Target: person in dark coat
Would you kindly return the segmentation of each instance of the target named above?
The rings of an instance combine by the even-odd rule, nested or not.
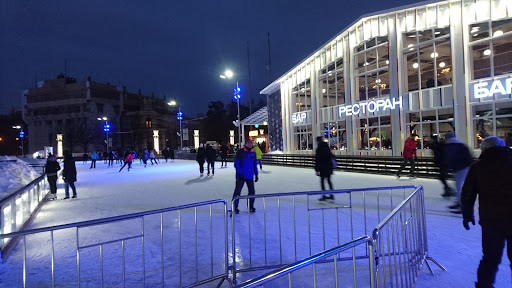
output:
[[[167,149],[164,149],[162,153],[167,164],[168,161],[169,155],[169,148],[165,148]]]
[[[62,179],[64,180],[65,188],[65,198],[63,199],[69,199],[69,187],[71,187],[73,194],[72,198],[77,198],[77,194],[75,185],[74,184],[77,180],[77,173],[74,159],[72,155],[69,150],[64,150],[64,166],[62,174]]]
[[[143,152],[141,156],[142,162],[144,163],[144,167],[145,169],[147,165],[147,161],[148,161],[150,157],[150,154],[146,147],[146,149]]]
[[[174,162],[175,158],[175,153],[173,149],[170,149],[169,152],[169,156],[171,160],[171,162]]]
[[[116,157],[115,152],[112,150],[111,150],[108,156],[108,167],[113,167],[113,161]]]
[[[259,181],[257,165],[256,155],[253,149],[253,142],[250,138],[245,141],[245,146],[236,153],[234,161],[234,165],[236,170],[235,176],[236,180],[235,188],[232,199],[240,195],[244,184],[247,184],[248,190],[248,195],[255,195],[255,190],[254,183]],[[254,207],[255,198],[249,198],[249,212],[253,213],[257,210]],[[239,200],[234,200],[234,213],[237,214],[239,213],[238,204]]]
[[[200,176],[203,176],[204,170],[204,163],[206,159],[206,155],[205,148],[202,146],[200,146],[197,151],[196,158],[197,163],[198,161],[199,166]]]
[[[478,161],[471,165],[462,189],[461,199],[463,218],[463,225],[466,230],[470,230],[469,223],[475,225],[474,206],[477,196],[479,201],[479,223],[482,228],[482,244],[483,256],[477,271],[477,280],[476,287],[493,287],[498,267],[501,262],[505,242],[507,242],[507,252],[508,258],[512,263],[512,178],[509,173],[512,169],[512,150],[507,147],[503,139],[493,136],[488,136],[481,144],[481,154]]]
[[[50,153],[48,156],[48,158],[44,168],[44,173],[46,174],[47,178],[50,188],[50,195],[48,196],[48,200],[53,200],[57,198],[56,194],[57,192],[57,184],[56,184],[58,176],[57,177],[57,173],[60,169],[60,166],[55,156]]]
[[[322,136],[316,137],[317,145],[318,145],[316,150],[315,157],[315,167],[316,175],[320,177],[320,181],[322,190],[325,191],[324,180],[327,180],[328,185],[330,190],[333,190],[333,186],[331,180],[331,176],[333,172],[333,161],[334,157],[328,145],[324,140]],[[334,200],[334,196],[335,195],[331,194],[328,196],[323,195],[318,201],[324,201],[328,199]]]
[[[208,177],[210,174],[210,166],[211,168],[212,175],[214,175],[214,170],[215,162],[217,155],[217,151],[209,144],[207,144],[206,151],[207,169]]]
[[[455,179],[456,185],[455,191],[457,194],[456,200],[454,204],[447,208],[453,209],[453,213],[462,214],[460,198],[462,187],[468,171],[469,167],[472,162],[472,157],[468,147],[461,141],[455,137],[455,132],[450,132],[445,135],[445,138],[443,148],[443,158],[444,164],[453,174]]]
[[[221,163],[221,167],[227,167],[227,161],[228,151],[228,147],[224,144],[223,143],[220,149]]]
[[[447,183],[448,167],[446,167],[446,164],[443,159],[443,148],[444,143],[443,141],[439,141],[437,136],[433,136],[431,141],[428,146],[432,151],[434,155],[434,163],[439,170],[439,179],[442,183],[444,187],[444,193],[441,195],[444,197],[450,197],[456,195]]]

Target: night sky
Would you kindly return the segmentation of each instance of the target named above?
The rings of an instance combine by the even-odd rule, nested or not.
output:
[[[21,108],[21,91],[35,86],[36,81],[52,78],[65,71],[66,61],[68,74],[80,80],[90,76],[97,81],[127,86],[128,91],[135,92],[141,89],[143,94],[176,99],[188,116],[206,112],[209,101],[220,100],[228,104],[232,97],[232,88],[237,78],[243,90],[242,103],[247,102],[249,82],[247,59],[247,41],[249,41],[253,101],[260,100],[259,91],[269,84],[267,38],[267,32],[271,33],[272,81],[282,75],[362,15],[418,2],[413,0],[316,0],[295,0],[291,1],[275,0],[230,1],[158,0],[151,1],[89,0],[76,1],[62,0],[0,0],[0,113],[6,113],[12,108]],[[219,76],[227,67],[234,71],[236,75],[232,81],[222,80]]]

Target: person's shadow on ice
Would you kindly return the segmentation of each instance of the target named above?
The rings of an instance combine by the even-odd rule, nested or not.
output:
[[[206,176],[202,176],[204,177],[200,177],[188,180],[185,183],[185,185],[188,185],[198,183],[205,182],[213,178],[214,177]]]

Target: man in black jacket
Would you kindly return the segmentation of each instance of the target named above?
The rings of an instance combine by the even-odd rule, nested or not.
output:
[[[77,180],[77,173],[74,159],[72,155],[69,150],[64,150],[64,168],[62,173],[62,177],[64,181],[65,187],[65,198],[63,199],[69,199],[69,187],[71,187],[73,194],[72,198],[77,198],[77,194],[75,185],[74,184]]]
[[[207,173],[208,177],[210,174],[210,166],[211,168],[212,175],[214,175],[215,162],[217,155],[217,151],[209,144],[207,144],[206,151],[207,169]]]
[[[316,150],[315,159],[315,167],[316,175],[320,176],[321,186],[322,190],[325,190],[324,180],[327,180],[330,190],[333,190],[331,179],[331,175],[333,171],[333,160],[334,158],[328,145],[324,140],[322,136],[316,137],[317,145],[318,145]],[[334,200],[333,193],[328,196],[323,195],[318,201],[324,201],[328,199]]]
[[[497,270],[501,260],[505,242],[507,242],[507,255],[512,263],[512,178],[509,173],[512,169],[512,150],[505,146],[505,141],[493,135],[484,139],[481,145],[481,155],[478,161],[471,166],[467,175],[462,191],[461,199],[463,215],[463,225],[466,230],[470,230],[469,223],[475,224],[474,213],[474,204],[478,194],[479,202],[479,208],[480,224],[482,228],[482,240],[483,256],[478,269],[476,287],[493,287]]]
[[[58,176],[57,173],[60,169],[60,166],[55,156],[50,153],[47,160],[46,164],[44,168],[44,173],[46,174],[47,178],[50,188],[50,195],[48,196],[48,200],[53,200],[57,198],[56,194],[57,192],[57,184],[56,184]]]

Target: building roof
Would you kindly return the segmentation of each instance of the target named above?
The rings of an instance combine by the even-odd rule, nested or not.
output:
[[[321,50],[338,38],[340,36],[347,32],[354,26],[366,18],[373,17],[379,15],[392,13],[396,13],[402,11],[408,10],[415,7],[441,3],[442,2],[450,2],[446,0],[431,0],[429,1],[424,1],[408,5],[402,6],[365,14],[350,24],[340,32],[326,42],[322,45],[316,50],[305,58],[292,68],[283,74],[273,82],[263,89],[259,93],[266,95],[273,93],[280,88],[280,83],[283,79],[285,77],[311,58],[315,56]]]
[[[264,106],[264,107],[258,110],[241,121],[242,124],[249,125],[254,125],[256,124],[265,125],[264,122],[268,122],[268,119],[267,106]]]

